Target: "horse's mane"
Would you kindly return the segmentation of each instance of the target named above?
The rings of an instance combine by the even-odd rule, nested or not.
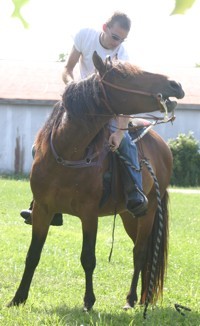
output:
[[[85,79],[77,82],[73,82],[68,85],[65,90],[62,97],[64,106],[67,112],[71,119],[75,120],[76,119],[86,120],[90,116],[96,112],[100,110],[99,105],[100,105],[99,96],[100,89],[98,76],[96,74],[92,74],[92,75]]]
[[[121,74],[125,77],[129,75],[138,75],[142,73],[142,71],[139,67],[134,65],[129,62],[124,62],[116,60],[118,61],[112,61],[112,65],[115,71],[120,73]]]

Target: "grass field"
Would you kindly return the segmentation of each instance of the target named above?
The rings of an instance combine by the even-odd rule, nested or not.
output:
[[[170,193],[170,230],[168,271],[164,289],[163,302],[159,301],[155,307],[149,306],[147,320],[143,321],[143,308],[138,305],[133,309],[127,312],[122,309],[130,285],[132,273],[132,244],[124,230],[120,218],[117,216],[114,249],[111,263],[108,262],[111,244],[113,217],[104,217],[100,219],[96,250],[97,264],[94,275],[94,288],[97,300],[92,311],[88,313],[83,313],[82,306],[84,291],[84,274],[80,262],[81,243],[82,239],[80,219],[64,215],[64,227],[51,227],[42,255],[41,259],[33,280],[28,299],[25,306],[7,308],[6,304],[11,300],[20,282],[24,266],[24,262],[31,236],[31,227],[24,224],[19,215],[20,210],[27,207],[31,198],[31,192],[27,181],[0,179],[0,260],[1,264],[0,293],[0,325],[4,326],[61,325],[69,326],[90,325],[109,325],[116,326],[131,325],[138,326],[143,325],[168,326],[175,325],[196,326],[200,325],[200,255],[199,251],[200,237],[200,194],[187,194],[175,192]],[[183,316],[174,308],[175,302],[188,307],[192,310]]]

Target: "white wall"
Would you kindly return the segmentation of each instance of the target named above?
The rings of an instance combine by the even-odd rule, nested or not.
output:
[[[15,104],[0,104],[0,174],[21,173],[29,174],[31,168],[32,160],[31,148],[35,138],[36,134],[42,125],[43,125],[53,108],[53,106],[47,106],[39,105],[35,106],[31,105]]]
[[[176,138],[178,134],[182,133],[187,134],[191,131],[196,139],[200,142],[200,106],[198,105],[192,105],[191,103],[189,108],[186,104],[184,106],[183,104],[178,106],[175,112],[176,119],[174,120],[173,124],[169,123],[156,126],[154,129],[167,141],[171,138]]]
[[[38,103],[29,101],[27,102],[14,100],[6,102],[5,100],[0,102],[0,174],[5,174],[18,173],[29,174],[32,162],[31,148],[38,130],[40,129],[53,109],[54,101],[44,102],[39,100]],[[190,105],[190,109],[186,108],[188,106],[181,104],[176,111],[176,119],[172,125],[169,123],[156,126],[155,129],[166,141],[170,138],[175,138],[179,133],[183,133],[187,134],[190,130],[194,132],[194,137],[200,141],[200,106],[196,105]]]

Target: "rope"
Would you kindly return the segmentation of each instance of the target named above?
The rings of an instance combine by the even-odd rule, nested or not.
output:
[[[111,262],[111,259],[114,246],[114,234],[115,230],[116,218],[117,213],[116,212],[116,208],[115,211],[113,223],[112,238],[112,243],[110,252],[108,261]]]
[[[141,172],[142,168],[142,162],[143,164],[142,160],[140,163],[140,167],[138,168],[130,163],[131,162],[127,161],[125,157],[120,154],[119,150],[115,150],[115,152],[118,156],[126,165],[130,167],[137,172]]]
[[[154,284],[156,267],[157,267],[158,257],[160,249],[160,245],[163,232],[163,216],[161,199],[159,185],[157,178],[150,163],[145,159],[140,160],[140,168],[137,168],[134,166],[121,155],[118,150],[115,151],[119,157],[125,164],[129,166],[136,171],[139,172],[142,170],[142,165],[146,165],[147,168],[154,181],[156,191],[158,206],[158,215],[159,219],[158,232],[156,240],[155,249],[153,255],[152,265],[150,277],[149,286],[145,303],[145,306],[143,315],[144,319],[146,319],[148,306],[152,296],[153,288]]]
[[[147,160],[143,159],[141,163],[145,164],[154,181],[156,191],[158,206],[158,215],[159,219],[158,232],[156,240],[155,249],[153,255],[153,259],[150,277],[149,286],[145,303],[145,306],[143,316],[145,320],[147,316],[147,311],[150,300],[151,300],[154,283],[155,277],[155,273],[157,265],[160,248],[161,239],[163,234],[163,215],[161,199],[159,185],[157,178],[150,164]]]
[[[151,166],[147,160],[143,159],[142,163],[146,165],[148,170],[150,173],[154,181],[156,190],[158,206],[159,224],[158,228],[158,232],[156,240],[155,249],[153,256],[153,262],[150,277],[150,279],[148,291],[143,314],[144,319],[146,319],[147,315],[147,313],[148,305],[152,296],[153,287],[155,276],[155,272],[157,264],[159,251],[160,249],[160,244],[163,232],[164,225],[163,224],[163,215],[161,199],[158,181],[153,170]],[[185,316],[185,314],[180,310],[191,311],[191,309],[185,306],[176,303],[175,306],[174,304],[176,310],[183,316]]]
[[[174,304],[175,308],[181,315],[185,316],[185,314],[180,310],[182,309],[186,311],[191,311],[191,309],[185,306],[183,306],[179,304]]]

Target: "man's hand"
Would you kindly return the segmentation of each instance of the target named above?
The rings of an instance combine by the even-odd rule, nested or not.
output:
[[[130,118],[122,115],[121,115],[116,118],[117,129],[118,128],[116,132],[112,133],[109,139],[109,141],[110,147],[113,152],[117,150],[124,136],[125,129],[127,129]]]
[[[109,143],[111,150],[112,152],[113,150],[113,152],[117,150],[124,136],[124,132],[121,130],[117,130],[116,132],[112,133],[109,139]]]

